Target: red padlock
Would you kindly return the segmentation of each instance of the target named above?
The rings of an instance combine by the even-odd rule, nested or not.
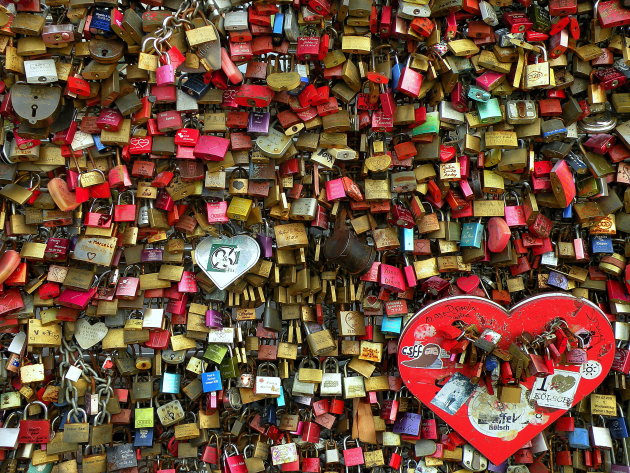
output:
[[[25,405],[23,417],[19,424],[18,443],[23,444],[45,444],[49,443],[50,437],[50,422],[48,419],[48,410],[46,405],[40,401],[33,401]],[[39,405],[44,411],[44,420],[38,420],[28,419],[28,410],[30,406],[35,404]]]
[[[117,203],[114,207],[114,222],[134,222],[136,219],[137,206],[135,204],[135,197],[132,191],[121,192],[118,196]],[[126,204],[122,202],[124,197],[129,198],[131,203]]]
[[[123,121],[123,116],[118,110],[110,108],[105,108],[101,110],[101,111],[96,121],[96,125],[99,129],[109,131],[117,131],[121,128]]]

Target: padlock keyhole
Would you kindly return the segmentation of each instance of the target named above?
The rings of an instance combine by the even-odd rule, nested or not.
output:
[[[37,110],[38,106],[37,104],[34,104],[31,106],[32,110],[32,116],[33,118],[36,117]]]
[[[106,56],[109,51],[108,49],[102,49],[102,56]]]

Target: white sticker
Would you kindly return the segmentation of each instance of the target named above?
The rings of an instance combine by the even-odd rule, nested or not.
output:
[[[520,402],[516,403],[503,403],[494,395],[489,394],[486,389],[477,389],[469,403],[468,417],[472,425],[476,430],[489,437],[511,440],[530,424],[535,423],[535,412],[532,406],[528,402],[526,387],[521,386],[521,395]]]
[[[600,376],[602,372],[602,366],[598,361],[594,360],[589,360],[581,365],[580,370],[580,374],[583,378],[588,379],[594,379]]]
[[[65,376],[65,378],[70,380],[74,382],[78,381],[82,373],[82,370],[73,365],[71,366],[70,366]]]
[[[530,401],[536,402],[538,406],[561,409],[569,409],[572,405],[573,401],[580,379],[578,373],[564,370],[555,370],[554,374],[545,377],[537,378],[535,383],[531,392]]]

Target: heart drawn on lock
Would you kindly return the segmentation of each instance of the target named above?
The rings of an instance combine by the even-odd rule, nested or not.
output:
[[[87,319],[78,319],[76,322],[75,333],[74,335],[77,342],[82,349],[89,349],[104,339],[107,334],[109,329],[102,321],[92,325]]]
[[[260,255],[260,247],[255,239],[247,235],[238,235],[231,237],[207,237],[198,244],[195,250],[195,262],[220,290],[223,290],[244,274],[258,262]]]
[[[480,282],[480,278],[476,275],[472,275],[459,277],[456,281],[457,287],[467,294],[469,294],[473,291],[479,286]]]
[[[501,463],[595,389],[608,374],[615,354],[615,340],[612,328],[604,313],[591,302],[564,294],[553,293],[536,296],[519,303],[509,311],[490,300],[472,296],[458,296],[440,300],[425,307],[412,318],[401,333],[398,349],[398,365],[402,379],[409,391],[485,456],[494,464]],[[464,327],[475,324],[479,332],[489,328],[501,336],[497,347],[506,351],[525,334],[540,335],[551,327],[560,340],[564,332],[578,349],[581,344],[586,350],[586,361],[580,364],[566,364],[564,355],[555,358],[553,373],[546,375],[522,377],[520,383],[520,402],[500,402],[500,381],[488,391],[483,376],[477,383],[470,380],[475,375],[473,364],[458,364],[462,344],[455,340]],[[477,340],[485,342],[496,341],[496,338],[482,336]],[[477,348],[478,353],[484,353],[483,349]]]
[[[138,148],[143,148],[150,145],[151,141],[147,138],[141,138],[135,137],[137,138],[131,138],[130,141],[130,145],[140,147]]]
[[[96,253],[94,252],[87,252],[86,255],[89,260],[93,260],[96,256]]]

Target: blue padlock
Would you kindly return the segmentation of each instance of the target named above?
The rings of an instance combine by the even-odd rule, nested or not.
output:
[[[278,407],[285,407],[286,405],[286,401],[283,388],[281,384],[280,389],[280,395],[279,397],[275,399]]]
[[[276,405],[273,399],[266,402],[263,415],[263,423],[267,425],[277,425]]]
[[[178,85],[181,89],[183,91],[189,95],[197,99],[201,98],[212,86],[211,82],[206,83],[203,78],[203,74],[198,73],[194,73],[185,75],[185,80],[181,82],[182,76]]]
[[[562,219],[573,219],[573,205],[572,203],[563,209]]]
[[[284,22],[284,13],[280,12],[279,12],[272,16],[273,24],[272,29],[272,33],[275,37],[276,35],[281,37],[283,36]]]
[[[402,317],[391,317],[383,316],[381,327],[381,331],[384,333],[393,334],[400,334],[402,327]]]
[[[477,222],[467,222],[462,224],[461,235],[459,245],[461,247],[468,247],[481,248],[483,239],[483,232],[484,228],[481,223],[481,219]]]
[[[392,90],[397,90],[398,85],[401,74],[404,67],[402,64],[400,64],[396,55],[394,55],[395,63],[391,70]]]
[[[613,247],[612,237],[605,235],[591,235],[590,239],[591,247],[591,252],[595,254],[597,253],[601,254],[604,253],[611,254],[614,252]]]
[[[568,433],[567,439],[570,447],[576,449],[589,449],[590,447],[589,433],[587,429],[579,427],[575,427],[573,431]]]
[[[471,85],[468,90],[468,98],[469,98],[478,102],[485,102],[489,101],[492,97],[490,92],[486,91],[475,85]]]
[[[219,369],[214,371],[201,373],[202,388],[204,393],[205,393],[223,390],[222,385],[221,373]]]
[[[624,415],[622,408],[618,403],[617,408],[619,413],[619,417],[613,417],[607,420],[607,427],[609,428],[611,437],[616,440],[621,439],[628,438],[629,436],[628,425],[627,420]]]
[[[154,429],[152,428],[139,428],[134,430],[134,447],[150,447],[153,445]]]
[[[96,147],[97,151],[101,152],[107,149],[108,147],[101,142],[100,135],[98,135],[94,134],[96,135],[92,135],[92,137],[94,141],[94,146]]]
[[[400,247],[401,251],[406,252],[412,252],[414,247],[414,233],[413,228],[409,228],[399,227],[399,233]]]
[[[90,23],[90,33],[95,34],[106,36],[106,37],[111,36],[112,31],[111,26],[111,15],[110,10],[103,8],[96,8],[92,15],[92,19]]]
[[[164,372],[161,382],[161,392],[167,394],[179,394],[180,390],[181,378],[182,374],[176,373]]]

